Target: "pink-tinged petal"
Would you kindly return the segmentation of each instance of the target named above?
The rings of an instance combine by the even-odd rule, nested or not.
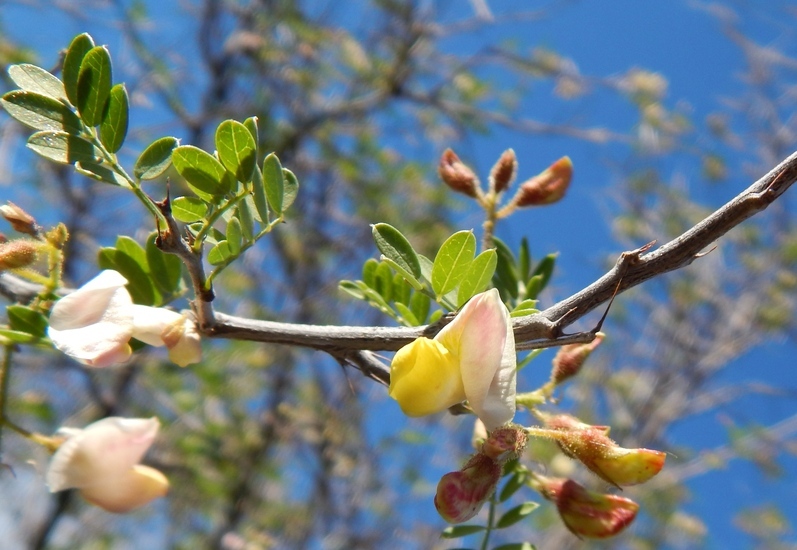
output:
[[[135,465],[139,462],[156,437],[160,425],[156,418],[144,419],[130,419],[115,417],[110,417],[94,423],[71,436],[53,455],[46,476],[46,482],[52,492],[73,488],[84,488],[99,483],[105,483],[107,479],[115,479],[124,476]]]
[[[459,369],[456,359],[451,352],[437,341],[421,337],[396,352],[391,364],[391,375],[389,395],[399,403],[403,412],[409,416],[422,416],[439,412],[465,400],[465,394]]]
[[[129,358],[130,350],[127,344],[131,336],[133,318],[131,309],[132,301],[125,287],[127,280],[116,271],[106,270],[79,289],[59,300],[53,307],[49,320],[48,335],[57,349],[79,361],[90,366],[101,367],[123,362]]]
[[[187,317],[181,317],[179,321],[167,327],[162,335],[162,339],[169,350],[169,357],[173,362],[182,367],[201,361],[202,356],[201,339],[196,327],[196,323],[191,319]]]
[[[157,498],[164,496],[168,491],[169,483],[165,476],[159,471],[148,466],[136,465],[120,476],[104,478],[99,482],[81,489],[81,494],[87,501],[112,513],[126,513],[142,506]]]
[[[511,420],[515,412],[516,359],[513,333],[508,312],[496,288],[472,297],[452,322],[439,333],[436,339],[458,355],[464,388],[470,406],[486,425],[487,429],[491,430]],[[455,327],[446,331],[456,323]]]
[[[166,345],[163,339],[163,334],[170,326],[183,321],[183,316],[176,312],[162,308],[158,308],[139,305],[132,305],[133,317],[133,327],[132,336],[137,339],[150,345],[159,347]]]
[[[443,476],[438,484],[434,502],[439,514],[449,523],[461,523],[474,517],[493,493],[501,475],[502,465],[482,454],[475,454],[460,471],[451,472]]]

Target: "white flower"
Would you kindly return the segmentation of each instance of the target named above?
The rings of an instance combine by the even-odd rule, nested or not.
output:
[[[105,270],[81,288],[59,300],[52,309],[49,322],[48,335],[56,348],[84,364],[95,367],[103,367],[127,361],[132,353],[128,341],[133,337],[153,346],[167,346],[171,360],[181,366],[197,362],[201,359],[201,342],[194,323],[187,317],[169,310],[133,304],[132,300],[125,286],[128,281],[117,271]]]
[[[77,487],[86,500],[110,512],[119,513],[128,512],[166,494],[169,482],[159,470],[138,464],[141,459],[153,442],[159,429],[159,423],[156,418],[144,419],[134,419],[111,417],[96,422],[83,429],[63,429],[59,432],[68,437],[52,457],[46,476],[46,481],[51,493]]]
[[[512,420],[515,412],[516,380],[516,354],[511,319],[495,288],[475,296],[465,305],[452,322],[442,329],[433,339],[419,338],[398,351],[392,361],[389,394],[398,401],[403,411],[410,416],[420,416],[439,412],[466,399],[473,410],[490,431]]]

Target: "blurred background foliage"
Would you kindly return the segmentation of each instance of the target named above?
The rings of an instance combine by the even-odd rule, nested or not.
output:
[[[679,235],[794,149],[795,40],[788,34],[777,44],[757,42],[734,11],[736,2],[692,5],[713,17],[716,40],[730,41],[745,61],[741,84],[709,113],[693,111],[668,93],[668,77],[636,66],[617,74],[582,75],[577,60],[511,34],[561,15],[562,2],[491,9],[492,2],[432,2],[389,0],[353,3],[281,0],[164,2],[109,0],[25,1],[0,4],[0,66],[27,60],[57,71],[56,49],[69,44],[8,32],[18,17],[42,17],[41,32],[61,27],[90,32],[113,51],[116,81],[126,82],[132,100],[131,133],[121,156],[129,166],[146,143],[165,134],[212,150],[213,131],[221,120],[259,117],[261,155],[274,151],[303,186],[287,222],[216,280],[218,310],[250,317],[317,324],[383,324],[391,321],[345,298],[336,287],[341,278],[357,278],[363,261],[375,254],[369,223],[384,222],[398,226],[420,252],[430,255],[453,230],[475,226],[474,209],[439,183],[435,171],[440,152],[451,146],[471,162],[488,140],[495,140],[497,152],[533,135],[561,139],[563,149],[589,147],[613,181],[606,201],[613,237],[603,268],[622,250]],[[441,523],[430,505],[438,475],[456,468],[470,451],[470,419],[454,416],[407,423],[387,400],[384,388],[318,353],[252,343],[215,341],[200,365],[180,370],[156,353],[140,354],[124,368],[87,370],[56,353],[22,353],[14,366],[9,409],[18,424],[49,434],[63,424],[81,426],[105,415],[158,416],[165,427],[149,460],[169,475],[173,488],[168,498],[130,516],[112,517],[68,493],[46,494],[40,475],[47,456],[11,434],[3,438],[3,461],[15,467],[0,477],[3,500],[0,523],[10,548],[442,548]],[[650,447],[671,452],[666,469],[655,481],[627,492],[646,512],[625,535],[596,547],[639,548],[698,548],[709,544],[705,518],[688,510],[694,479],[741,456],[773,478],[786,475],[779,458],[797,452],[795,416],[770,426],[758,424],[750,395],[794,403],[794,387],[723,377],[727,368],[764,341],[794,341],[797,241],[791,196],[786,195],[769,212],[727,235],[720,247],[686,269],[633,290],[616,302],[606,327],[610,340],[561,396],[562,407],[595,424],[611,424],[613,437],[625,447]],[[25,207],[43,223],[64,221],[70,232],[66,279],[77,286],[96,272],[97,251],[125,233],[143,242],[153,227],[144,209],[124,195],[25,153],[23,128],[0,114],[0,181],[4,196]],[[761,548],[796,547],[790,516],[762,490],[749,502],[730,504],[716,493],[716,507],[734,507],[735,527]],[[545,506],[504,537],[529,539],[542,549],[590,547],[564,530],[552,510]],[[580,115],[534,119],[524,106],[530,95]],[[795,11],[775,4],[751,9],[762,24],[794,23]],[[705,438],[676,436],[686,418],[719,418]],[[521,385],[545,380],[549,369],[544,355],[522,373]],[[556,275],[542,307],[577,289]],[[555,158],[520,159],[521,178],[537,173]],[[557,453],[553,445],[538,441],[526,455],[531,464]],[[569,232],[585,232],[575,212],[557,213]],[[582,108],[598,98],[611,107],[613,118]],[[554,459],[551,473],[568,473],[573,464]],[[671,169],[673,158],[688,168],[688,178]],[[533,250],[553,251],[530,235]],[[147,190],[160,199],[165,189],[157,184]],[[3,92],[14,87],[3,72]]]

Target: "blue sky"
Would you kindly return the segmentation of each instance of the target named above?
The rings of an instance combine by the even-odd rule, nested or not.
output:
[[[538,22],[513,24],[482,31],[482,40],[509,39],[521,45],[521,51],[542,45],[574,59],[583,75],[614,75],[636,66],[663,73],[669,81],[667,106],[687,105],[697,125],[711,111],[719,109],[723,98],[740,92],[739,73],[745,68],[739,50],[721,35],[717,21],[688,1],[644,2],[637,0],[608,0],[601,2],[555,2],[554,17]],[[514,147],[520,162],[520,178],[531,176],[565,153],[573,159],[577,174],[567,201],[548,209],[537,210],[503,229],[502,236],[516,244],[524,233],[531,236],[533,253],[538,257],[552,251],[561,251],[554,293],[556,300],[587,285],[601,274],[601,261],[622,251],[611,239],[610,217],[615,208],[609,193],[616,177],[609,167],[620,151],[548,136],[522,136],[508,134],[474,137],[465,153],[476,161],[478,172],[484,174],[503,149]],[[765,480],[755,469],[741,462],[731,463],[727,469],[697,478],[689,484],[693,494],[689,509],[706,520],[710,535],[708,548],[726,549],[747,548],[751,542],[732,527],[733,514],[748,501],[790,503],[797,491],[797,462],[793,457],[782,462],[791,475],[782,481]],[[88,15],[86,21],[66,23],[56,12],[41,11],[33,18],[29,8],[12,6],[0,8],[4,29],[23,43],[36,36],[36,48],[45,66],[54,63],[56,53],[74,35],[89,29],[99,43],[110,43],[117,63],[124,63],[125,47],[114,40],[112,30],[96,24],[103,12]],[[573,108],[549,101],[541,91],[524,100],[524,110],[535,119],[556,123],[586,118],[619,130],[629,130],[633,120],[611,94],[599,94]],[[794,344],[774,341],[741,357],[723,375],[723,382],[739,382],[754,378],[782,386],[791,386]],[[734,174],[722,186],[708,187],[697,178],[697,160],[684,155],[672,158],[662,166],[667,174],[684,174],[689,180],[689,189],[709,205],[718,206],[750,184],[749,174]],[[747,16],[743,27],[764,43],[795,47],[794,32],[788,25],[779,26],[777,17],[761,18],[747,2],[729,2]],[[724,442],[716,412],[675,426],[672,438],[704,449]],[[742,403],[744,414],[750,421],[766,425],[794,415],[796,401],[751,399]],[[180,49],[181,37],[192,34],[182,24],[177,2],[148,2],[159,16],[158,25],[170,33],[172,47]],[[515,8],[517,1],[488,2],[496,15]],[[769,2],[773,15],[787,2]],[[473,47],[452,41],[451,47]],[[464,226],[477,218],[465,217]]]

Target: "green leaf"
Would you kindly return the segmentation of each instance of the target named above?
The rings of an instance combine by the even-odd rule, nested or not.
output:
[[[255,208],[256,216],[261,223],[265,224],[269,223],[270,218],[262,172],[259,166],[255,166],[252,182],[252,197]]]
[[[419,324],[424,324],[429,313],[431,302],[430,298],[426,294],[415,292],[412,296],[410,300],[409,306],[415,317],[418,320]]]
[[[284,177],[283,202],[282,204],[283,212],[287,210],[294,202],[298,193],[299,185],[298,180],[294,173],[288,169],[283,168],[282,172]]]
[[[494,237],[493,240],[496,247],[497,257],[497,264],[493,284],[501,291],[502,297],[506,302],[510,296],[513,300],[518,297],[518,279],[516,263],[514,256],[508,246],[499,239]]]
[[[518,271],[520,280],[525,280],[530,276],[531,260],[531,256],[528,241],[524,236],[521,240],[518,259]]]
[[[128,128],[129,101],[127,92],[124,84],[117,84],[111,88],[110,94],[105,109],[100,127],[100,138],[103,145],[112,153],[116,153],[121,147],[124,142]]]
[[[254,141],[256,145],[256,151],[258,147],[259,136],[258,127],[258,118],[255,116],[246,119],[243,124],[251,134]]]
[[[156,244],[157,233],[153,232],[149,236],[146,242],[146,257],[149,269],[149,273],[156,288],[165,296],[172,296],[177,294],[181,291],[182,262],[176,255],[165,253],[158,248]]]
[[[140,254],[133,250],[134,257],[122,250],[112,247],[105,247],[100,249],[98,256],[98,266],[102,269],[113,269],[122,274],[128,281],[127,288],[134,303],[149,306],[153,305],[161,299],[157,294],[148,272],[145,254],[142,249]]]
[[[383,297],[384,301],[388,304],[393,298],[393,289],[392,280],[393,276],[390,267],[382,261],[377,267],[374,280],[375,284],[374,289],[379,295]]]
[[[226,229],[226,238],[230,252],[234,256],[239,255],[241,251],[242,239],[242,235],[240,223],[237,218],[233,217],[228,223]]]
[[[22,305],[9,305],[6,309],[10,328],[16,331],[27,333],[37,338],[45,338],[48,325],[47,319],[41,312]]]
[[[130,189],[130,183],[122,176],[107,166],[99,163],[86,161],[80,161],[75,164],[76,171],[81,174],[96,180]]]
[[[82,60],[78,77],[77,96],[77,108],[84,122],[89,126],[96,126],[101,122],[104,112],[106,103],[109,97],[112,85],[112,68],[110,54],[104,46],[98,46],[91,49]]]
[[[380,258],[389,265],[411,285],[414,289],[419,291],[424,288],[423,284],[415,278],[412,274],[397,263],[384,255]]]
[[[543,275],[533,275],[528,281],[526,285],[526,296],[531,299],[536,299],[541,291],[543,287],[542,288]]]
[[[422,283],[426,284],[431,285],[431,275],[433,266],[433,262],[428,258],[424,255],[418,254],[418,258],[421,269],[421,275],[419,278]]]
[[[366,300],[365,293],[360,285],[353,281],[347,280],[343,280],[338,284],[338,288],[343,291],[357,299],[362,300]]]
[[[12,81],[16,84],[23,90],[36,93],[56,100],[65,99],[67,98],[63,84],[57,77],[45,70],[37,66],[30,64],[11,65],[8,69],[8,74]]]
[[[377,248],[389,259],[394,261],[403,269],[411,274],[416,278],[421,275],[421,266],[418,256],[407,239],[397,229],[390,225],[385,223],[379,223],[372,226],[372,232]]]
[[[229,244],[226,240],[220,240],[209,252],[207,257],[209,264],[216,265],[224,264],[233,257]]]
[[[408,304],[412,294],[412,288],[410,285],[402,275],[397,273],[393,277],[393,298],[396,303]]]
[[[224,167],[215,157],[196,147],[188,145],[175,148],[172,154],[172,162],[175,168],[186,181],[191,189],[201,198],[209,202],[213,202],[220,198],[229,191],[229,182],[226,176],[227,171]]]
[[[241,182],[247,183],[251,180],[256,160],[257,145],[249,129],[243,124],[234,120],[225,120],[218,126],[215,136],[215,143],[221,163]]]
[[[94,162],[100,157],[100,153],[91,143],[79,137],[62,132],[42,131],[29,136],[27,146],[38,154],[55,162],[66,164],[73,164],[80,161]]]
[[[431,281],[433,290],[438,297],[443,296],[455,288],[463,278],[467,268],[474,259],[476,248],[476,240],[472,231],[459,231],[448,238],[441,246],[436,256],[433,264]]]
[[[0,343],[7,345],[8,343],[27,344],[38,342],[42,339],[38,337],[26,332],[12,330],[0,328]]]
[[[519,543],[513,543],[503,544],[499,546],[493,548],[493,550],[536,550],[536,546],[528,542],[521,542]]]
[[[83,126],[78,116],[66,105],[60,101],[44,95],[29,91],[15,90],[4,95],[0,102],[9,115],[20,122],[36,130],[62,131],[71,134],[78,134],[82,131]]]
[[[172,153],[179,145],[179,140],[173,137],[162,137],[149,145],[141,154],[138,158],[134,166],[133,173],[135,178],[139,180],[148,180],[155,179],[168,169],[172,161]]]
[[[208,205],[203,201],[195,197],[177,197],[171,202],[172,214],[175,219],[184,223],[190,223],[201,220],[207,215]]]
[[[515,472],[507,481],[504,485],[499,496],[499,501],[504,502],[517,492],[520,488],[524,486],[529,475],[524,472]]]
[[[418,321],[413,312],[404,304],[400,302],[395,302],[395,306],[397,310],[401,316],[406,322],[410,326],[418,326],[423,323]]]
[[[262,174],[265,188],[265,192],[269,205],[273,211],[279,215],[283,212],[284,186],[284,177],[281,165],[279,160],[275,154],[271,152],[264,160]]]
[[[537,300],[530,299],[526,299],[519,303],[515,307],[510,314],[511,317],[519,317],[528,315],[540,312],[536,308]]]
[[[539,504],[535,502],[526,502],[511,509],[503,514],[496,524],[497,528],[505,528],[518,522],[533,512],[537,508],[539,507]]]
[[[243,200],[238,203],[234,212],[234,215],[239,221],[241,229],[241,233],[243,240],[247,243],[251,242],[254,237],[254,222],[249,204],[246,200]]]
[[[444,538],[448,539],[459,538],[484,531],[486,527],[479,525],[458,525],[454,526],[450,526],[444,529],[441,535]]]
[[[85,56],[95,45],[90,35],[84,33],[74,38],[68,49],[64,59],[62,71],[63,83],[67,97],[73,105],[77,105],[78,99],[78,80],[81,65]]]
[[[370,258],[364,262],[362,270],[362,279],[365,284],[370,287],[374,288],[376,284],[376,271],[380,264],[380,262],[372,258]]]
[[[462,279],[459,284],[457,299],[457,306],[461,306],[476,294],[485,290],[491,281],[497,265],[497,252],[493,249],[489,249],[478,255],[468,267]]]
[[[552,253],[543,258],[536,267],[532,276],[540,275],[542,278],[540,284],[540,289],[544,289],[548,283],[554,270],[556,259],[558,255],[557,253]]]

